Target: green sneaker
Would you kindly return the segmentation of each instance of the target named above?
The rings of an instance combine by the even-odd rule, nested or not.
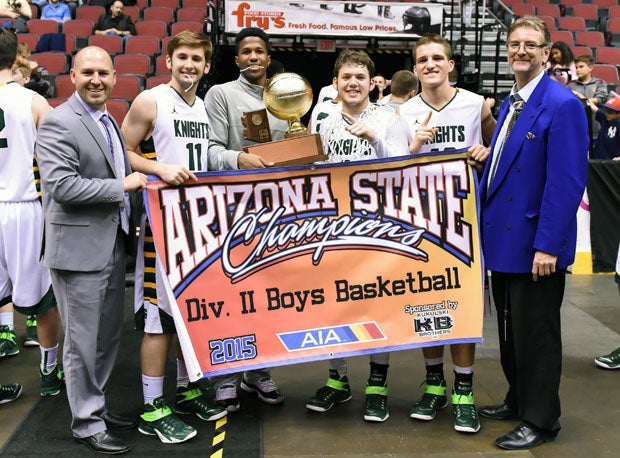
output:
[[[195,414],[204,421],[215,421],[227,415],[227,411],[224,405],[209,400],[197,383],[190,383],[186,386],[177,386],[175,403],[173,407],[174,412],[178,414]]]
[[[387,403],[387,393],[388,395],[387,383],[383,386],[367,385],[365,389],[364,420],[375,422],[381,422],[386,421],[389,417],[389,413]]]
[[[608,369],[620,369],[620,346],[613,351],[607,355],[600,356],[594,359],[596,365],[603,368]]]
[[[26,330],[24,344],[25,347],[36,347],[40,346],[37,331],[37,324],[36,317],[33,315],[27,317],[26,324]]]
[[[306,404],[307,409],[318,412],[325,412],[329,410],[337,403],[343,403],[349,401],[352,397],[347,375],[340,377],[336,370],[330,369],[330,375],[326,384],[326,385],[317,390],[315,394]]]
[[[479,431],[481,427],[480,421],[475,406],[473,393],[470,386],[469,391],[465,392],[458,389],[452,391],[452,399],[454,418],[454,428],[456,431],[470,433],[475,433]]]
[[[42,366],[40,366],[40,372],[41,386],[40,393],[42,397],[54,396],[60,393],[61,389],[64,379],[64,375],[63,368],[61,364],[56,364],[52,370],[48,372],[44,371]]]
[[[140,415],[140,421],[138,429],[142,434],[149,435],[157,435],[163,443],[179,443],[184,442],[196,436],[197,432],[195,428],[186,424],[175,416],[170,408],[166,404],[164,397],[160,396],[144,406],[144,413]]]
[[[0,357],[10,356],[17,355],[20,351],[15,341],[16,336],[14,330],[10,329],[8,325],[2,325],[0,328]]]
[[[0,385],[0,404],[11,402],[15,400],[20,396],[22,391],[22,385],[15,383],[8,385]]]
[[[410,411],[410,417],[421,420],[429,421],[434,419],[438,410],[447,406],[446,385],[445,379],[435,374],[427,374],[426,382],[426,389],[420,400],[418,401]]]

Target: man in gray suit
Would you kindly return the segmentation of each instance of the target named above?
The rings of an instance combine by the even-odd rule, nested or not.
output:
[[[106,408],[104,393],[116,359],[121,336],[124,309],[125,237],[129,232],[129,201],[127,193],[144,189],[147,183],[146,175],[136,172],[132,173],[118,125],[109,115],[105,104],[115,84],[116,76],[109,54],[99,47],[86,47],[76,54],[70,75],[77,89],[70,99],[47,116],[39,130],[36,149],[43,189],[44,220],[44,264],[51,269],[52,281],[65,334],[63,359],[68,399],[72,415],[72,431],[75,439],[86,444],[94,451],[109,454],[120,454],[129,451],[129,446],[106,430],[132,428],[136,422],[111,413]]]

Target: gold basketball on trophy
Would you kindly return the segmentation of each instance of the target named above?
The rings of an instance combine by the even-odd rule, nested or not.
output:
[[[288,121],[288,128],[286,133],[286,137],[301,135],[305,134],[306,129],[299,119],[308,112],[312,104],[313,98],[312,88],[307,80],[298,74],[289,72],[276,74],[268,81],[264,91],[263,100],[268,111],[278,118]]]

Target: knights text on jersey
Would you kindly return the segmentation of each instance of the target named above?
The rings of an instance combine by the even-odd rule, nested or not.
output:
[[[193,171],[207,171],[207,157],[209,142],[209,122],[203,100],[197,97],[191,106],[171,87],[163,84],[150,89],[157,103],[157,117],[152,136],[152,145],[154,149],[157,161],[169,164],[183,165]],[[143,150],[143,154],[148,152]]]
[[[442,151],[446,150],[468,148],[475,144],[482,144],[481,117],[483,97],[463,89],[457,89],[453,98],[440,110],[436,110],[424,101],[423,94],[419,94],[400,106],[399,112],[407,127],[409,137],[412,141],[416,131],[430,112],[433,112],[428,125],[438,129],[434,139],[422,146],[419,152]]]

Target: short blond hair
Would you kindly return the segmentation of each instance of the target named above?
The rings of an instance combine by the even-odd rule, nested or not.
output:
[[[16,58],[14,63],[11,69],[14,72],[19,71],[25,79],[31,77],[32,70],[28,61],[22,57],[18,55]]]

